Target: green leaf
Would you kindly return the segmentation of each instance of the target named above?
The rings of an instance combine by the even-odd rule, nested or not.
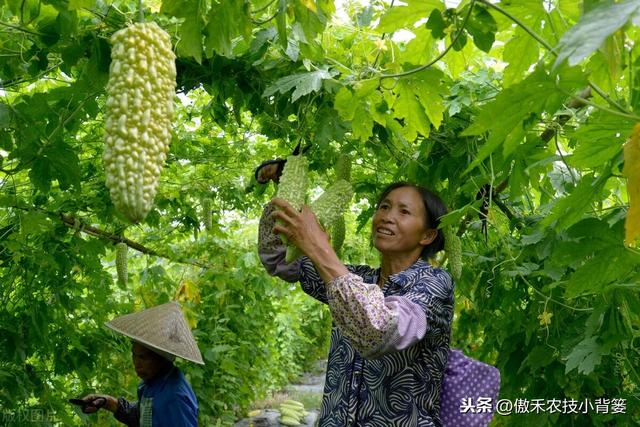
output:
[[[568,163],[579,168],[594,168],[599,167],[617,156],[622,149],[622,146],[630,133],[635,123],[633,121],[605,112],[597,112],[591,117],[587,123],[579,127],[573,132],[569,134],[571,140],[576,142],[577,145],[572,155],[567,158]]]
[[[568,19],[575,22],[579,19],[581,12],[581,4],[580,0],[564,0],[560,2],[559,1],[557,10],[561,13],[564,20]]]
[[[358,104],[358,106],[355,110],[352,123],[353,137],[362,141],[364,141],[370,138],[372,134],[373,124],[373,120],[371,115],[368,110],[364,108],[362,104]]]
[[[489,136],[486,143],[481,147],[476,157],[464,172],[466,174],[497,149],[511,135],[524,135],[524,131],[532,127],[537,122],[530,117],[536,117],[544,111],[553,113],[561,107],[566,96],[562,90],[572,91],[586,83],[585,77],[579,69],[575,68],[566,70],[557,76],[548,75],[542,68],[538,68],[524,80],[505,89],[491,102],[485,105],[472,124],[461,135],[479,135],[489,131]],[[511,151],[516,145],[513,140],[509,146]]]
[[[450,211],[447,214],[440,217],[440,224],[439,229],[447,226],[458,225],[465,215],[476,214],[482,203],[482,200],[476,200],[472,203],[464,206],[458,209]]]
[[[354,96],[353,92],[346,87],[342,87],[337,93],[334,99],[334,107],[338,112],[342,118],[349,121],[353,120],[355,112],[352,102],[354,100]]]
[[[529,28],[539,33],[541,31],[542,23],[546,22],[547,14],[543,6],[543,2],[539,0],[518,0],[516,1],[512,1],[504,5],[504,9],[513,15],[518,17]],[[507,25],[511,26],[512,22],[513,21],[507,20]]]
[[[414,79],[400,79],[394,91],[397,96],[396,100],[393,106],[394,112],[394,117],[404,119],[404,125],[409,131],[407,137],[410,141],[415,138],[415,130],[424,136],[428,136],[430,131],[430,122],[418,98],[418,89]]]
[[[61,189],[66,190],[71,186],[75,186],[78,190],[80,186],[80,176],[79,159],[75,150],[66,143],[60,142],[52,146],[43,152],[50,161],[52,177],[58,180]]]
[[[640,263],[640,257],[627,249],[622,244],[622,235],[619,246],[610,246],[590,258],[572,274],[566,284],[565,298],[573,298],[587,294],[599,294],[603,292],[606,285],[623,279],[633,271],[636,266]]]
[[[463,28],[453,31],[450,35],[451,43],[453,43],[453,50],[458,51],[462,50],[465,46],[467,42],[467,31]]]
[[[90,9],[94,7],[96,0],[69,0],[68,6],[68,10],[76,10],[84,8]]]
[[[34,234],[48,231],[53,228],[53,224],[45,214],[41,212],[37,211],[28,211],[20,214],[21,232],[23,235],[30,234]]]
[[[430,30],[433,37],[437,39],[441,39],[445,37],[445,33],[444,31],[447,26],[445,22],[439,9],[434,9],[431,13],[426,24],[426,28]]]
[[[207,56],[212,56],[214,51],[223,56],[229,57],[233,57],[234,40],[238,37],[243,37],[245,41],[250,41],[251,35],[252,27],[248,10],[248,3],[232,0],[224,0],[218,3],[214,3],[208,15],[208,23],[206,27],[205,47]]]
[[[568,356],[567,362],[565,368],[565,374],[567,374],[578,367],[578,372],[586,375],[590,374],[601,361],[602,352],[601,351],[601,347],[597,342],[597,337],[590,337],[585,339],[576,345]]]
[[[373,91],[372,86],[377,85],[376,81],[360,86],[358,93],[355,94],[346,87],[341,88],[336,95],[334,102],[334,107],[341,117],[345,120],[350,121],[353,133],[353,137],[360,140],[366,140],[372,135],[373,121],[371,110],[375,110],[377,103],[381,102],[381,96],[379,92]]]
[[[395,6],[390,8],[381,18],[376,30],[382,33],[391,33],[399,29],[406,28],[411,28],[415,22],[430,15],[433,9],[444,10],[444,3],[440,0],[408,0],[406,6]]]
[[[2,103],[0,103],[0,128],[7,128],[12,126],[13,120],[13,114],[11,110],[6,104]]]
[[[291,2],[292,8],[295,18],[295,22],[301,26],[308,42],[313,43],[317,36],[319,34],[323,31],[329,17],[324,13],[322,8],[318,8],[314,1],[310,0],[299,0]]]
[[[617,3],[598,7],[586,13],[578,23],[564,34],[556,48],[558,55],[554,64],[554,69],[567,60],[570,66],[576,65],[600,47],[606,38],[622,27],[632,19],[635,23],[640,21],[640,3],[636,0],[628,0]]]
[[[587,237],[590,241],[597,242],[592,244],[589,242],[590,246],[598,247],[609,246],[615,246],[620,244],[623,234],[623,230],[622,221],[618,221],[612,225],[606,220],[598,218],[588,217],[578,222],[567,229],[567,235],[572,239],[581,243],[588,243],[584,241]]]
[[[178,36],[179,40],[176,46],[178,53],[184,56],[193,57],[199,64],[202,59],[202,32],[201,34],[202,19],[200,14],[201,10],[201,0],[192,1],[190,0],[166,0],[162,2],[161,13],[185,19],[179,27]]]
[[[503,86],[506,87],[518,82],[527,72],[532,64],[538,60],[539,54],[539,45],[537,41],[518,26],[513,36],[505,45],[503,55],[503,60],[509,64],[504,71],[503,82]]]
[[[50,189],[51,185],[51,179],[50,162],[46,158],[42,157],[41,158],[37,158],[33,161],[32,166],[29,172],[29,177],[34,187],[43,193],[48,193]]]
[[[263,94],[265,98],[273,95],[277,92],[283,94],[294,88],[295,88],[291,98],[293,103],[299,98],[312,92],[317,92],[321,89],[323,80],[330,79],[338,73],[336,70],[321,69],[313,72],[295,74],[283,77],[277,80],[271,86],[267,87]]]
[[[415,37],[407,43],[405,51],[398,52],[397,63],[408,63],[419,64],[428,62],[434,58],[437,54],[436,48],[436,41],[429,30],[426,27],[422,26],[413,30]]]
[[[491,14],[483,7],[475,7],[466,25],[466,29],[472,37],[475,45],[481,50],[485,52],[489,52],[495,40],[495,34],[497,30],[497,25],[495,20]]]
[[[324,104],[318,111],[317,116],[323,118],[323,120],[317,120],[314,127],[315,139],[319,145],[323,145],[332,141],[339,141],[343,139],[346,130],[344,122],[340,118],[337,111]]]
[[[443,90],[442,83],[443,73],[436,69],[429,69],[400,80],[394,90],[397,97],[393,105],[395,117],[404,119],[404,125],[407,131],[406,136],[408,140],[414,139],[416,131],[425,136],[429,135],[431,123],[436,129],[440,126],[445,108],[442,94]]]
[[[559,230],[566,229],[580,220],[593,201],[597,198],[604,184],[604,180],[594,178],[592,174],[583,177],[569,195],[557,201],[548,216],[543,219],[540,224],[545,227],[557,220],[555,228]]]
[[[541,345],[533,348],[529,353],[522,363],[517,373],[520,374],[525,367],[530,366],[533,371],[535,371],[542,367],[547,366],[555,360],[554,353],[551,348]]]
[[[418,90],[418,97],[431,123],[435,129],[439,128],[443,120],[445,108],[444,99],[448,94],[448,89],[444,84],[444,74],[439,70],[435,68],[431,68],[415,75],[416,83]]]

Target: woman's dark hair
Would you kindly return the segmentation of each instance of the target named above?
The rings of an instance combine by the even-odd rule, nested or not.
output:
[[[420,257],[426,260],[434,256],[438,251],[443,250],[445,241],[443,232],[438,227],[440,223],[440,217],[447,213],[447,208],[444,202],[433,192],[421,186],[407,182],[402,181],[391,184],[385,188],[379,197],[377,202],[376,209],[378,209],[382,201],[388,196],[390,192],[398,188],[406,187],[410,187],[416,190],[420,195],[424,204],[426,215],[426,220],[427,228],[437,230],[436,238],[430,244],[423,248]]]

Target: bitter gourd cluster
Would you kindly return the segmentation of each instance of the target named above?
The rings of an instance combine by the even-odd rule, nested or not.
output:
[[[280,417],[279,421],[281,425],[288,426],[299,426],[305,417],[308,413],[305,409],[303,403],[293,400],[289,399],[284,401],[280,404]]]
[[[450,271],[454,279],[460,279],[462,272],[462,262],[461,243],[460,239],[456,234],[454,228],[450,226],[445,226],[442,230],[445,241],[444,248],[448,258]]]
[[[353,196],[352,184],[343,179],[338,179],[321,195],[311,203],[310,207],[324,230],[329,230],[343,215]],[[295,209],[300,210],[305,201],[308,177],[308,162],[302,155],[288,156],[280,181],[277,193],[277,197],[284,199],[292,205]],[[301,255],[300,251],[294,245],[288,245],[285,262],[291,262]]]

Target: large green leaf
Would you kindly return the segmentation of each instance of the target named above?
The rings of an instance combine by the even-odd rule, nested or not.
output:
[[[322,32],[330,16],[328,13],[331,13],[332,9],[324,1],[326,7],[320,7],[320,9],[314,0],[294,0],[289,3],[292,3],[292,8],[296,23],[300,25],[308,43],[313,43],[316,39],[317,35]]]
[[[594,256],[586,261],[570,276],[568,281],[565,286],[565,297],[572,298],[586,294],[597,293],[601,293],[608,284],[612,283],[624,278],[636,268],[640,262],[640,256],[633,253],[624,247],[621,240],[618,246],[612,246],[602,247],[600,251]]]
[[[544,8],[543,2],[539,0],[520,0],[516,1],[510,1],[502,2],[505,10],[517,17],[529,28],[538,33],[542,30],[543,23],[547,18],[547,14]],[[513,22],[501,16],[498,18],[501,19],[505,26],[512,26]]]
[[[393,6],[384,14],[376,28],[377,31],[387,33],[393,32],[399,29],[406,28],[410,28],[419,20],[428,17],[432,10],[437,9],[444,10],[444,2],[441,0],[408,0],[406,6]]]
[[[207,16],[208,22],[206,28],[205,47],[207,56],[212,56],[214,51],[223,56],[233,57],[234,39],[238,37],[243,37],[247,42],[250,38],[252,29],[248,12],[247,5],[243,2],[231,0],[223,0],[218,3],[215,1]]]
[[[503,83],[504,87],[508,87],[522,79],[532,65],[538,60],[539,52],[539,46],[537,41],[518,26],[513,36],[505,45],[503,55],[503,60],[509,64],[504,70]]]
[[[605,182],[602,178],[594,178],[591,174],[583,177],[569,195],[558,200],[553,207],[550,213],[540,222],[541,226],[548,226],[555,222],[555,228],[559,230],[565,229],[578,222],[582,217],[589,207],[599,195]]]
[[[0,103],[0,128],[6,128],[11,127],[13,120],[13,114],[11,110],[6,104],[2,103]]]
[[[268,97],[273,95],[278,92],[283,94],[294,88],[295,88],[290,101],[294,102],[299,98],[312,92],[317,92],[321,89],[323,80],[330,79],[337,75],[337,70],[327,69],[323,69],[304,73],[299,73],[283,77],[277,80],[263,92],[263,96]]]
[[[353,133],[353,137],[360,140],[367,140],[372,134],[374,118],[379,115],[375,113],[378,104],[382,102],[382,96],[375,88],[378,82],[372,81],[360,86],[353,92],[345,87],[341,88],[336,95],[334,102],[334,107],[341,117],[345,120],[350,121]],[[376,117],[380,124],[385,124],[384,117]]]
[[[578,23],[564,34],[555,49],[558,53],[554,67],[560,66],[567,59],[570,66],[576,65],[600,47],[606,38],[632,20],[635,25],[640,25],[640,3],[636,0],[626,0],[619,3],[602,5],[586,13]]]
[[[514,150],[525,131],[532,127],[536,122],[531,117],[536,117],[545,111],[552,114],[561,107],[564,100],[567,96],[565,91],[574,91],[586,84],[585,76],[578,68],[566,69],[559,75],[548,74],[539,66],[533,73],[519,83],[513,85],[500,92],[494,100],[483,107],[473,124],[464,131],[462,135],[480,135],[488,131],[489,135],[486,142],[480,149],[475,159],[468,167],[465,173],[469,172],[498,148],[511,135],[511,143],[506,146],[508,154]]]
[[[590,337],[585,339],[576,345],[568,356],[567,362],[565,368],[565,374],[566,374],[577,368],[579,373],[587,375],[591,373],[596,366],[600,364],[602,357],[602,351],[600,346],[597,341],[597,337]]]
[[[622,118],[614,114],[599,112],[589,118],[587,123],[577,128],[574,132],[570,133],[570,138],[576,142],[576,147],[572,155],[566,159],[572,165],[579,168],[596,168],[611,160],[621,152],[623,144],[630,133],[635,123],[631,120]]]
[[[68,7],[69,10],[76,10],[84,8],[90,9],[91,8],[95,6],[96,0],[69,0]]]
[[[395,118],[403,118],[408,140],[414,140],[416,131],[425,136],[429,136],[431,123],[437,129],[442,121],[444,109],[442,81],[443,73],[436,69],[430,69],[413,75],[408,78],[400,80],[394,90],[396,98],[392,107],[395,113]]]
[[[397,96],[393,108],[395,113],[394,116],[404,120],[404,126],[407,132],[406,137],[410,140],[416,139],[416,131],[424,136],[428,136],[430,131],[430,122],[417,96],[417,88],[413,80],[404,79],[399,82],[394,91]]]
[[[497,25],[492,15],[483,7],[475,7],[471,14],[466,26],[466,29],[472,37],[475,45],[481,50],[485,52],[489,52],[495,40],[495,34],[497,30]]]
[[[193,57],[199,64],[202,59],[202,31],[201,26],[203,21],[201,15],[201,0],[197,0],[193,1],[189,0],[164,0],[160,11],[166,14],[184,19],[179,28],[178,36],[179,40],[176,45],[177,49],[180,54],[188,57]]]

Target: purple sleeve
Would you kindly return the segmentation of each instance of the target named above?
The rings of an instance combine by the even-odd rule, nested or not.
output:
[[[269,216],[275,209],[275,205],[269,203],[265,207],[261,216],[259,226],[258,251],[260,259],[267,272],[272,276],[276,276],[288,282],[294,283],[300,280],[300,274],[301,258],[290,263],[285,263],[286,250],[286,246],[279,237],[272,231],[275,224],[275,220]]]
[[[327,286],[328,301],[334,320],[343,334],[349,338],[354,347],[366,358],[378,358],[388,353],[405,349],[423,338],[426,332],[426,317],[422,308],[408,298],[396,296],[385,297],[382,291],[377,285],[364,283],[363,279],[356,274],[348,273],[333,280]]]

